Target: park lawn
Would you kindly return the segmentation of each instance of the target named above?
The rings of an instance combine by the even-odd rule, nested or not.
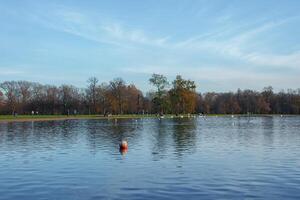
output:
[[[0,122],[7,121],[35,121],[44,120],[42,121],[50,120],[54,120],[73,119],[125,119],[144,118],[157,118],[158,116],[154,114],[143,114],[145,115],[139,114],[126,114],[122,115],[113,115],[109,116],[97,115],[19,115],[15,116],[11,115],[0,115]],[[186,117],[191,116],[189,115],[180,115],[176,116],[174,115],[168,114],[163,117],[166,118]]]
[[[15,116],[11,115],[0,115],[0,122],[5,122],[24,121],[45,121],[57,120],[78,119],[127,119],[148,118],[158,118],[158,116],[154,114],[125,114],[123,115],[113,115],[109,116],[97,115],[19,115]],[[183,117],[184,118],[192,116],[198,116],[196,115],[190,115],[186,114],[175,116],[177,115],[168,114],[163,116],[165,117],[163,118],[179,118]],[[207,114],[203,116],[212,117],[229,117],[233,115],[231,114]],[[279,116],[281,115],[261,114],[252,114],[249,116],[253,117],[257,117],[259,116],[261,117],[266,116],[264,117],[273,116]],[[235,114],[232,116],[237,117],[246,117],[250,115],[245,114]],[[290,115],[286,115],[284,116],[288,116]]]
[[[142,115],[133,114],[129,115],[116,115],[108,116],[104,117],[103,115],[19,115],[15,116],[11,115],[0,115],[0,122],[22,121],[38,121],[55,120],[74,119],[124,119],[143,118],[153,118],[157,116],[155,115]]]

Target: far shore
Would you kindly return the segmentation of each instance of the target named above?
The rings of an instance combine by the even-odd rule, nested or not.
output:
[[[0,123],[3,122],[18,122],[37,121],[49,121],[66,120],[70,120],[89,119],[127,119],[146,118],[153,118],[157,116],[155,115],[113,115],[109,116],[97,115],[20,115],[16,116],[8,115],[0,115]]]
[[[133,114],[131,115],[112,115],[108,116],[98,115],[48,115],[20,115],[16,116],[8,115],[0,115],[0,123],[15,122],[21,122],[42,121],[48,121],[69,120],[91,119],[129,119],[150,118],[160,118],[158,115],[150,114],[141,115]],[[209,114],[201,115],[195,114],[187,115],[189,114],[179,115],[175,115],[167,114],[169,115],[164,115],[163,118],[187,118],[199,116],[202,117],[250,117],[248,116],[255,117],[265,117],[282,116],[280,117],[287,116],[299,116],[297,115],[291,115],[269,114],[253,114],[249,115],[245,114]]]

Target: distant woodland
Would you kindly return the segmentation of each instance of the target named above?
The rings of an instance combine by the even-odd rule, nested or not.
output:
[[[7,81],[0,83],[0,114],[63,114],[67,115],[82,114],[97,114],[101,115],[116,114],[184,114],[191,113],[216,114],[300,114],[300,89],[296,90],[288,89],[288,90],[275,93],[271,87],[265,87],[262,91],[244,90],[239,89],[235,92],[230,92],[220,93],[210,92],[201,94],[196,91],[196,85],[194,81],[184,79],[179,75],[170,83],[164,75],[154,74],[150,77],[149,83],[156,89],[144,94],[133,84],[126,84],[123,79],[117,78],[109,82],[100,83],[96,77],[89,78],[85,88],[80,88],[70,85],[52,86],[54,85],[44,85],[39,83],[24,81]]]

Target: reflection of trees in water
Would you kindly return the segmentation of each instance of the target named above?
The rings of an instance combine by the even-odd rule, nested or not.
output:
[[[263,117],[262,119],[262,123],[263,135],[264,143],[267,145],[272,145],[274,140],[274,117]]]
[[[224,130],[228,131],[233,130],[233,138],[232,136],[231,140],[237,139],[238,143],[243,145],[248,146],[256,143],[257,125],[257,118],[253,117],[238,117],[235,119],[236,118],[232,119],[232,120],[234,124],[230,130],[229,127],[224,127]]]
[[[52,149],[57,147],[66,149],[78,141],[77,137],[78,133],[77,131],[80,126],[77,121],[69,120],[63,121],[52,121],[30,122],[22,122],[2,124],[0,125],[1,137],[0,144],[6,146],[6,147],[15,151],[21,150],[24,151],[40,150],[45,149]]]
[[[170,135],[170,126],[166,121],[158,120],[160,121],[155,121],[155,125],[150,127],[153,130],[151,130],[153,138],[154,139],[152,145],[153,143],[153,148],[152,153],[154,161],[155,160],[159,160],[164,157],[166,156],[166,152],[169,144],[168,141],[170,141],[170,138],[168,138]]]
[[[123,139],[128,139],[130,148],[133,146],[141,148],[137,145],[144,144],[146,149],[148,147],[152,148],[152,153],[155,159],[159,159],[168,154],[168,150],[174,150],[176,154],[180,155],[184,153],[190,153],[195,149],[196,141],[196,121],[193,119],[168,119],[160,120],[155,119],[135,122],[137,121],[129,120],[118,120],[115,124],[115,121],[99,120],[74,120],[54,121],[32,122],[10,123],[0,125],[0,145],[8,150],[21,151],[39,151],[60,149],[64,150],[73,149],[75,144],[78,148],[83,148],[86,144],[94,153],[100,150],[105,150],[111,152],[118,152],[118,148],[119,142]]]
[[[121,140],[125,139],[129,140],[129,145],[134,144],[139,135],[138,131],[142,125],[141,123],[136,123],[131,120],[119,120],[116,122],[112,120],[106,121],[108,120],[86,120],[85,127],[87,131],[87,136],[86,136],[89,146],[94,153],[100,149],[110,149],[113,151],[118,151],[118,146]]]
[[[63,120],[61,121],[52,121],[30,122],[24,122],[1,124],[0,127],[0,145],[10,150],[19,151],[44,150],[49,150],[59,148],[65,150],[73,148],[76,145],[83,145],[87,142],[88,146],[95,152],[99,149],[103,148],[108,149],[118,150],[118,144],[123,139],[129,139],[130,144],[134,144],[139,134],[138,132],[142,126],[142,124],[138,122],[130,120],[118,120],[118,122],[102,120]]]
[[[173,140],[175,144],[175,152],[178,156],[182,156],[186,153],[191,153],[195,152],[196,148],[197,133],[196,128],[197,130],[197,120],[195,119],[176,119],[174,120],[173,131]]]
[[[52,121],[36,123],[34,125],[33,134],[37,141],[38,140],[43,141],[49,145],[49,148],[56,147],[65,148],[63,149],[71,148],[72,145],[80,142],[81,124],[82,124],[80,121],[76,120],[64,120],[60,121]]]
[[[196,144],[197,136],[196,138],[197,130],[196,132],[197,127],[197,123],[196,119],[170,119],[168,120],[164,120],[156,124],[155,130],[156,134],[153,134],[155,141],[153,144],[153,153],[154,160],[158,160],[167,156],[166,152],[169,148],[174,146],[175,155],[182,156],[187,153],[193,153],[196,149]]]
[[[14,148],[19,148],[20,145],[18,143],[24,144],[28,143],[28,138],[30,135],[31,131],[28,131],[32,128],[31,123],[9,123],[5,124],[1,124],[1,131],[0,129],[1,134],[1,138],[0,142],[1,146],[3,146],[7,145],[8,147],[10,146]]]
[[[274,117],[264,116],[266,117],[240,117],[232,120],[236,120],[233,127],[235,131],[236,134],[233,136],[237,137],[237,139],[239,143],[247,146],[250,145],[258,145],[258,142],[262,141],[267,145],[271,145],[273,144],[274,136]]]

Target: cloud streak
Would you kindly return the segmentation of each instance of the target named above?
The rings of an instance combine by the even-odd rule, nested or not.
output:
[[[19,70],[15,69],[13,69],[5,67],[0,67],[0,75],[17,75],[24,74],[24,71]]]
[[[299,20],[299,17],[291,17],[276,21],[272,21],[250,28],[237,34],[232,33],[231,37],[224,38],[222,35],[222,31],[230,32],[234,32],[234,29],[221,29],[220,31],[208,32],[182,40],[171,41],[172,37],[170,35],[162,37],[151,37],[143,30],[126,28],[119,23],[111,20],[103,19],[99,17],[92,17],[84,13],[68,9],[59,9],[44,16],[36,16],[35,19],[44,25],[55,30],[65,32],[82,38],[101,43],[120,46],[125,48],[136,47],[141,45],[150,46],[158,48],[164,48],[170,51],[184,52],[187,51],[194,53],[206,51],[214,53],[216,57],[223,56],[244,61],[256,66],[264,65],[266,67],[285,67],[298,68],[300,61],[299,52],[293,52],[287,55],[283,55],[274,53],[264,54],[257,51],[247,51],[247,44],[253,44],[253,38],[260,34],[294,20]],[[229,18],[227,15],[223,17],[219,17],[219,19],[228,20]]]
[[[151,37],[146,34],[143,30],[137,29],[132,29],[126,28],[119,23],[108,19],[103,19],[99,16],[93,17],[78,11],[67,9],[63,9],[62,8],[45,14],[37,13],[31,17],[40,24],[48,28],[58,31],[64,32],[70,34],[89,40],[101,43],[120,46],[127,47],[130,45],[136,45],[163,46],[167,41],[168,37]]]
[[[80,73],[81,65],[89,65],[89,74],[100,74],[107,71],[114,75],[124,74],[129,76],[137,74],[145,77],[154,72],[173,76],[181,74],[188,78],[210,82],[231,84],[235,88],[239,83],[256,85],[260,82],[265,85],[277,82],[278,84],[295,82],[300,83],[293,75],[300,72],[300,49],[295,47],[282,51],[276,46],[271,43],[277,39],[288,40],[288,36],[283,34],[282,30],[293,23],[298,24],[299,16],[286,15],[278,17],[266,12],[257,17],[244,15],[230,6],[218,13],[219,5],[212,4],[203,8],[197,15],[189,14],[187,9],[179,6],[178,12],[164,8],[158,12],[149,12],[145,13],[139,12],[131,13],[112,5],[111,9],[101,8],[75,7],[59,5],[54,3],[50,5],[39,5],[30,11],[21,13],[20,25],[24,24],[29,26],[19,30],[25,30],[24,39],[32,32],[43,37],[35,39],[31,37],[31,42],[17,43],[9,52],[15,52],[15,48],[23,45],[27,47],[19,51],[20,64],[25,63],[29,66],[40,66],[50,71],[69,70],[71,66],[75,69],[72,73],[72,77],[77,77],[75,73]],[[17,70],[10,70],[6,69],[1,71],[1,75],[15,75],[23,73]],[[7,43],[5,49],[9,47],[15,40]],[[268,38],[274,32],[277,38]],[[14,15],[15,19],[20,18],[16,11]],[[17,38],[23,39],[19,33]],[[5,66],[6,60],[0,65]],[[34,52],[30,59],[30,52]],[[26,56],[20,55],[26,52]],[[14,65],[19,63],[10,62]],[[170,16],[176,18],[169,19]]]
[[[253,51],[247,52],[241,49],[247,49],[247,43],[251,43],[256,42],[251,39],[259,34],[272,29],[280,26],[293,20],[299,20],[299,17],[293,17],[282,20],[276,22],[272,21],[248,30],[233,36],[230,38],[226,38],[217,40],[214,38],[210,39],[211,36],[217,36],[218,34],[211,33],[206,35],[202,35],[190,38],[184,41],[179,42],[174,44],[174,48],[185,49],[190,49],[193,51],[211,51],[217,54],[231,57],[243,60],[243,61],[248,62],[254,65],[260,65],[272,67],[284,67],[299,68],[300,58],[298,50],[287,55],[277,54],[264,54],[257,51]]]

